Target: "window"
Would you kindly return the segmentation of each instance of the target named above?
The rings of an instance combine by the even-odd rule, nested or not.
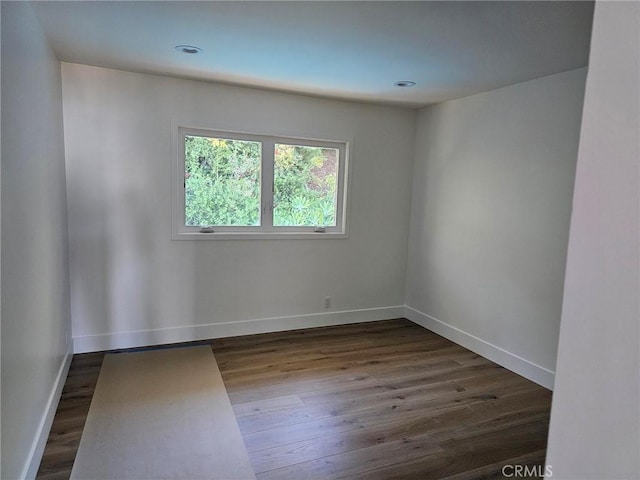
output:
[[[175,189],[174,239],[284,238],[345,237],[345,214],[347,143],[192,129],[179,127],[177,155],[178,161]]]

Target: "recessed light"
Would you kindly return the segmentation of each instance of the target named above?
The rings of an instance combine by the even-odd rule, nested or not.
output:
[[[401,87],[412,87],[416,85],[416,82],[410,81],[399,81],[394,83],[394,86]]]
[[[200,48],[195,46],[189,45],[177,45],[174,49],[182,53],[189,54],[198,54],[203,52],[204,51]]]

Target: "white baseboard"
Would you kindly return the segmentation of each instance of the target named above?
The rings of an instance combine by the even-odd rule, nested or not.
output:
[[[554,379],[554,372],[540,366],[504,349],[419,311],[405,305],[405,318],[438,334],[498,364],[546,388],[553,391]]]
[[[56,378],[41,419],[24,468],[20,478],[27,480],[35,479],[40,465],[49,434],[67,376],[73,355],[73,342],[71,342],[60,366]]]
[[[246,320],[232,322],[167,328],[74,337],[74,353],[81,353],[175,343],[244,335],[327,326],[400,318],[404,317],[404,306],[386,307],[300,315]]]
[[[547,369],[504,349],[408,306],[392,306],[387,307],[311,314],[246,320],[231,322],[166,328],[74,337],[74,353],[81,353],[148,346],[272,332],[382,320],[404,317],[510,370],[551,390],[554,383],[554,372]]]

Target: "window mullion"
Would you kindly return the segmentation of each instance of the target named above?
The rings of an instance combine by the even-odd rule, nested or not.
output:
[[[262,160],[261,193],[261,225],[264,230],[273,230],[273,196],[274,174],[274,142],[271,140],[265,140],[262,144]]]

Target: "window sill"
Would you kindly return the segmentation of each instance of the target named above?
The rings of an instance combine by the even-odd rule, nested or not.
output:
[[[348,238],[346,233],[342,232],[266,232],[261,233],[255,232],[249,232],[245,233],[239,232],[216,232],[212,233],[190,232],[178,233],[174,232],[172,236],[172,240],[271,240],[301,240],[334,239],[343,239]]]

